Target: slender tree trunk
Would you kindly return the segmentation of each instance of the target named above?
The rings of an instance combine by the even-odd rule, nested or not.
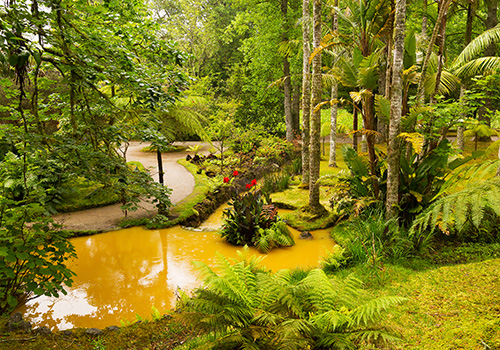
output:
[[[286,139],[288,142],[292,142],[294,137],[293,123],[292,112],[292,105],[291,107],[292,99],[291,97],[292,93],[292,89],[290,73],[290,64],[286,55],[283,59],[284,90],[284,107],[285,113],[286,135]],[[288,29],[287,20],[288,0],[281,0],[281,12],[283,16],[283,33],[282,38],[283,42],[288,41]]]
[[[397,205],[399,202],[399,179],[400,157],[400,142],[397,136],[400,134],[403,96],[402,94],[403,86],[402,81],[404,49],[406,10],[406,0],[397,0],[396,5],[394,40],[394,52],[391,95],[391,110],[389,126],[389,140],[387,162],[388,168],[387,175],[386,217],[390,219],[398,215]]]
[[[441,0],[441,4],[439,10],[438,17],[430,40],[428,46],[422,67],[417,89],[417,103],[420,105],[424,104],[425,100],[425,83],[427,71],[429,63],[433,50],[434,44],[439,33],[444,16],[446,16],[448,7],[451,3],[451,0]]]
[[[310,25],[309,0],[303,0],[303,16],[302,20],[303,34],[303,59],[302,104],[302,182],[301,187],[309,187],[309,165],[310,159],[309,155],[310,135],[311,89],[311,78],[309,61],[310,51]]]
[[[373,92],[369,91],[372,92],[363,99],[364,119],[365,128],[368,132],[366,134],[366,148],[368,153],[370,169],[371,176],[372,176],[374,192],[374,197],[378,199],[379,191],[379,186],[378,182],[376,169],[377,159],[375,152],[375,137],[374,133],[376,129],[374,114],[374,99]]]
[[[427,12],[428,4],[427,0],[423,0],[422,7],[422,26],[421,33],[424,38],[427,38],[428,17]]]
[[[498,24],[497,13],[498,4],[498,0],[484,0],[487,8],[487,17],[485,22],[486,30],[493,28]],[[492,102],[489,91],[483,101],[483,105],[478,109],[478,120],[485,123],[486,125],[491,126],[491,119],[488,111],[492,109]],[[497,50],[496,44],[493,43],[487,47],[484,52],[484,56],[496,56]],[[492,140],[491,137],[483,137],[479,140],[484,141]]]
[[[430,103],[433,104],[435,103],[435,97],[439,90],[440,83],[442,72],[444,65],[444,51],[445,47],[446,27],[447,17],[444,15],[441,25],[440,31],[437,40],[439,49],[438,54],[438,64],[437,69],[435,86],[433,91],[430,97]]]
[[[157,149],[157,159],[158,169],[159,183],[163,185],[164,183],[164,175],[162,159],[162,155],[159,146]]]
[[[485,2],[487,9],[487,18],[485,23],[486,29],[486,30],[494,28],[498,23],[497,14],[498,4],[498,0],[485,0]],[[490,44],[485,50],[485,56],[496,56],[496,47],[495,43]]]
[[[358,152],[358,137],[357,133],[358,127],[358,109],[356,105],[357,104],[354,104],[353,113],[353,139],[352,146],[355,151]]]
[[[317,209],[321,208],[319,200],[319,187],[317,183],[319,178],[321,151],[320,146],[321,124],[321,110],[318,106],[321,101],[322,90],[321,53],[319,53],[312,59],[312,87],[311,91],[312,95],[311,100],[311,130],[310,153],[309,206],[313,209]],[[315,50],[320,46],[321,36],[321,0],[314,0],[313,5],[313,45]]]
[[[464,136],[464,128],[462,124],[459,124],[457,128],[457,146],[461,153],[463,151],[465,147]],[[460,100],[461,104],[465,104],[464,97],[464,96],[466,88],[465,84],[462,84],[460,90]],[[461,114],[461,119],[464,119],[466,117],[465,113]]]
[[[468,5],[467,17],[465,34],[464,43],[464,48],[471,42],[472,38],[472,34],[473,20],[475,15],[476,3],[475,1],[471,0]],[[457,147],[462,153],[465,147],[464,136],[464,126],[460,123],[457,128]],[[462,82],[460,89],[460,98],[461,104],[465,104],[464,97],[467,86],[466,82]],[[467,114],[462,112],[461,119],[465,119]]]
[[[338,102],[332,102],[331,108],[330,125],[330,146],[329,163],[329,167],[337,167],[336,158],[336,148],[337,126]],[[332,82],[331,97],[332,101],[337,101],[338,95],[338,83],[335,81]]]
[[[298,137],[299,137],[300,129],[300,96],[301,92],[300,90],[301,80],[299,79],[295,79],[293,85],[292,111],[292,123],[293,133],[294,139]]]
[[[336,148],[337,126],[338,103],[336,102],[338,98],[338,84],[334,77],[332,82],[331,95],[331,100],[334,101],[331,105],[330,126],[330,142],[329,163],[329,167],[337,167],[336,158]],[[332,32],[338,32],[338,15],[336,11],[333,11],[332,26]],[[338,5],[338,0],[334,0],[334,6],[337,7]]]

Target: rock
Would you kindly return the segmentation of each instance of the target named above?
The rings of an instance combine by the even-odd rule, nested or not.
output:
[[[50,328],[49,330],[49,328],[45,326],[43,326],[36,328],[34,331],[35,333],[40,334],[51,334],[52,332]]]
[[[19,312],[15,312],[9,319],[7,323],[7,328],[9,332],[20,330],[27,332],[31,332],[31,323],[23,320],[23,315]]]
[[[103,331],[99,329],[95,328],[88,328],[90,329],[86,329],[85,332],[87,335],[94,336],[99,336],[103,334]]]
[[[62,334],[65,336],[70,337],[74,335],[74,332],[71,330],[66,330],[62,331]]]
[[[299,238],[299,239],[310,240],[314,238],[312,234],[308,231],[304,231],[300,233]]]
[[[106,330],[109,331],[113,332],[121,330],[120,329],[120,327],[112,325],[113,326],[106,327]]]

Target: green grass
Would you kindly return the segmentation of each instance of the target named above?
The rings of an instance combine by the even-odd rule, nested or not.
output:
[[[188,148],[184,146],[173,145],[169,145],[166,149],[161,152],[165,152],[168,153],[177,152],[181,152],[186,150]],[[143,148],[139,151],[144,152],[156,152],[157,148],[154,146],[148,146]]]
[[[176,218],[168,222],[168,223],[165,227],[170,227],[175,225],[196,213],[194,208],[196,204],[200,203],[204,200],[208,193],[212,191],[217,187],[218,181],[221,183],[222,179],[215,178],[211,179],[203,174],[197,174],[198,168],[197,166],[185,160],[182,159],[177,162],[182,165],[194,176],[195,182],[195,186],[192,193],[172,208],[171,212]]]
[[[64,194],[62,197],[61,203],[56,206],[56,209],[60,212],[69,212],[104,206],[116,203],[120,200],[119,195],[113,193],[105,188],[101,185],[87,180],[83,178],[73,177],[68,183],[64,185]]]
[[[483,342],[489,345],[491,349],[500,349],[500,290],[499,286],[500,266],[500,259],[481,262],[455,266],[447,266],[423,272],[415,272],[408,276],[402,275],[403,280],[394,279],[387,287],[380,291],[381,295],[398,295],[407,297],[408,301],[396,310],[388,320],[389,325],[400,329],[405,341],[393,349],[485,349]]]

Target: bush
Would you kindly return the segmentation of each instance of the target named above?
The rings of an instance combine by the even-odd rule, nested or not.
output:
[[[266,199],[262,192],[256,188],[256,180],[252,180],[252,183],[245,185],[249,191],[241,194],[237,189],[233,188],[231,201],[229,202],[230,208],[224,210],[223,215],[223,226],[220,232],[221,236],[228,242],[235,245],[244,245],[255,246],[260,252],[267,252],[274,247],[294,245],[294,241],[290,232],[286,226],[277,215],[277,210],[267,197]],[[229,183],[229,178],[225,177],[224,182]]]
[[[184,317],[191,323],[207,333],[200,338],[206,349],[334,349],[357,349],[361,344],[378,346],[389,343],[397,339],[393,331],[379,324],[383,311],[405,300],[399,297],[384,297],[365,301],[360,281],[352,276],[342,279],[331,279],[320,269],[314,269],[299,278],[293,276],[297,274],[285,269],[272,275],[259,267],[257,258],[247,259],[243,252],[238,259],[230,260],[218,254],[218,274],[204,263],[194,263],[204,281],[204,286],[195,292],[195,297],[186,302]],[[196,346],[200,345],[199,337]]]
[[[0,263],[0,313],[2,314],[10,311],[29,300],[41,295],[58,296],[61,291],[65,295],[63,284],[71,286],[74,274],[66,265],[66,261],[76,257],[73,245],[69,241],[63,232],[50,232],[49,221],[41,219],[44,209],[38,204],[17,204],[4,199],[0,204]]]

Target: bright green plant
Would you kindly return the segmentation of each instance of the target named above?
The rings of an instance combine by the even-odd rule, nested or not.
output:
[[[478,239],[498,241],[500,234],[498,230],[498,224],[500,221],[500,177],[496,176],[491,179],[468,184],[464,190],[451,194],[440,199],[434,203],[414,221],[411,229],[414,234],[421,234],[425,232],[433,232],[438,228],[441,232],[447,235],[452,235],[457,234],[462,235],[467,240],[476,240]],[[495,162],[492,166],[496,166]]]
[[[220,232],[221,236],[229,243],[237,245],[245,245],[254,246],[260,251],[266,253],[274,247],[294,245],[294,240],[288,228],[277,214],[277,210],[267,197],[266,199],[261,191],[256,189],[256,179],[246,186],[249,191],[241,193],[233,187],[232,192],[232,197],[229,203],[230,207],[224,210],[223,215],[223,226]],[[230,181],[228,177],[224,178],[225,183]]]
[[[205,332],[202,348],[209,349],[323,349],[355,349],[361,344],[383,345],[398,339],[393,331],[379,324],[383,311],[402,302],[405,298],[389,297],[367,300],[361,289],[361,281],[351,276],[345,279],[329,279],[321,268],[310,271],[305,278],[297,280],[291,270],[282,270],[274,274],[265,271],[258,266],[259,261],[254,257],[248,259],[244,253],[239,252],[239,258],[231,261],[219,254],[217,258],[219,274],[203,263],[194,263],[205,283],[203,287],[197,290],[194,297],[187,302],[183,316]]]
[[[29,300],[41,295],[57,296],[61,293],[65,294],[63,284],[71,286],[74,273],[66,266],[67,261],[76,257],[73,245],[69,241],[64,233],[60,231],[50,232],[50,223],[47,219],[43,219],[44,209],[40,204],[27,204],[12,201],[0,196],[0,314],[6,313]]]

